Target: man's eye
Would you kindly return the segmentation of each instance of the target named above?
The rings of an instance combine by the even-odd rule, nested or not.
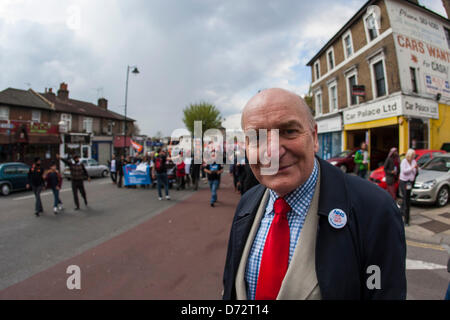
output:
[[[283,134],[288,135],[292,135],[297,133],[297,130],[293,129],[286,129],[282,131]]]

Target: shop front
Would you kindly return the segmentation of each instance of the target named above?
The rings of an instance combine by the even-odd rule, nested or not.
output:
[[[331,158],[342,151],[342,114],[338,113],[331,116],[320,118],[316,118],[316,122],[318,127],[319,150],[317,154],[321,159],[327,160]]]
[[[74,157],[76,154],[82,158],[91,158],[91,135],[83,133],[71,133],[62,135],[64,140],[63,145],[62,154],[68,157]]]
[[[92,140],[92,158],[96,160],[99,164],[107,165],[110,160],[111,162],[111,159],[113,151],[113,137],[111,136],[95,136]]]
[[[367,143],[370,156],[370,170],[373,170],[383,164],[386,157],[392,147],[395,147],[399,149],[400,154],[405,153],[409,148],[418,149],[430,149],[431,134],[430,127],[432,124],[432,119],[439,119],[438,106],[437,102],[429,99],[398,94],[394,94],[384,99],[369,103],[350,109],[344,111],[344,148],[349,149],[359,148],[362,141]]]
[[[127,156],[131,154],[131,139],[130,137],[120,136],[115,136],[114,139],[114,155],[115,153],[117,157],[122,155]]]
[[[55,159],[59,149],[60,140],[58,126],[51,125],[50,123],[40,123],[25,121],[0,121],[0,163],[5,162],[20,162],[32,164],[35,158],[40,157],[45,167],[54,159]]]

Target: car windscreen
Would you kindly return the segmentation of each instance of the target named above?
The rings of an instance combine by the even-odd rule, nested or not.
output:
[[[428,170],[444,172],[446,172],[450,170],[450,158],[444,157],[436,157],[431,160],[427,163],[425,165],[422,169]]]
[[[349,152],[351,151],[348,150],[344,151],[333,156],[333,158],[345,158],[351,153]]]

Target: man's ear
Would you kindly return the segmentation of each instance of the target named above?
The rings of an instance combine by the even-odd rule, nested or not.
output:
[[[319,150],[318,133],[318,129],[317,124],[315,124],[313,134],[314,149],[314,153],[317,153]]]

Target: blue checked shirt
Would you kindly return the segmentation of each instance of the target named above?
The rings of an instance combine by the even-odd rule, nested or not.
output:
[[[313,197],[316,184],[318,177],[318,163],[315,159],[314,168],[311,175],[305,183],[287,195],[285,199],[292,209],[287,215],[290,231],[290,239],[289,262],[290,263],[296,247],[297,242]],[[255,299],[256,290],[261,260],[267,235],[274,217],[273,205],[278,196],[273,190],[269,190],[270,196],[266,208],[264,216],[261,221],[259,228],[250,251],[245,272],[245,277],[247,288],[247,297],[250,301]]]

